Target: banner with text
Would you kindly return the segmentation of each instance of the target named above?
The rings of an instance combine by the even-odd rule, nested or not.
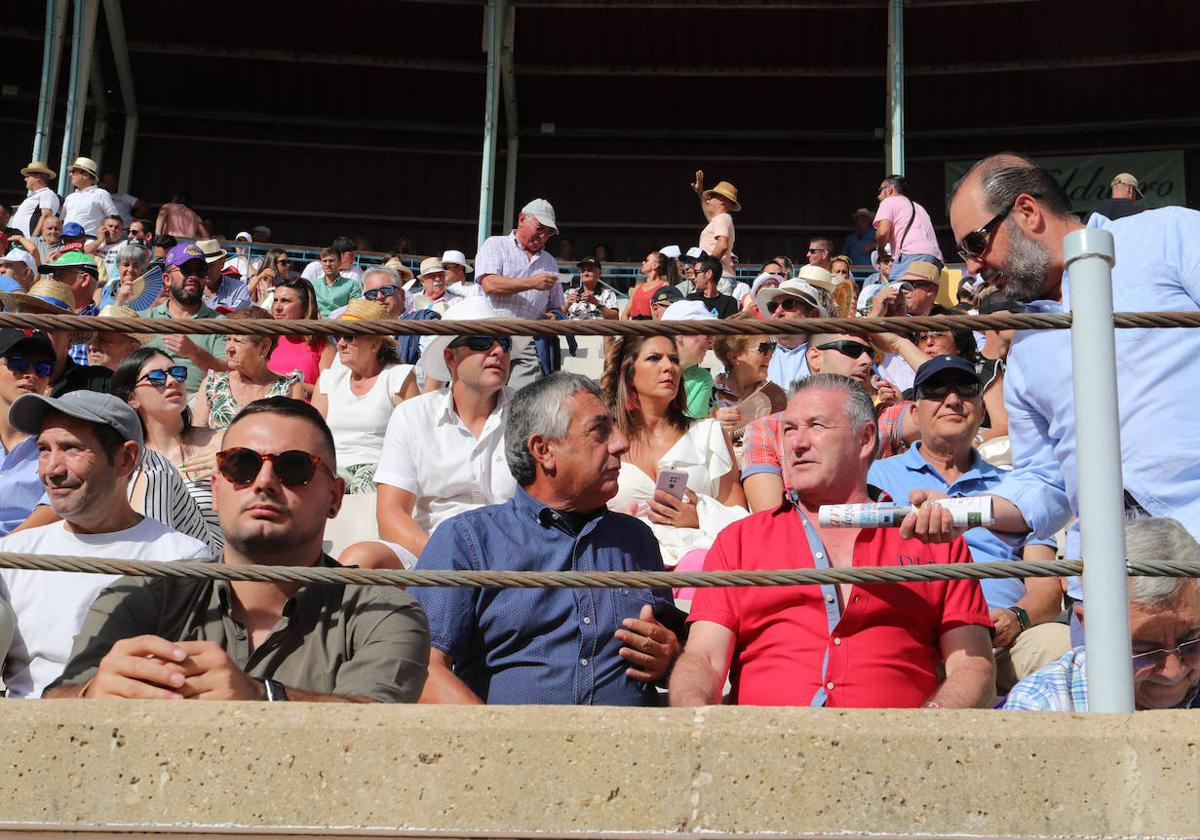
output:
[[[1140,203],[1148,208],[1185,204],[1184,153],[1180,150],[1035,157],[1036,162],[1053,172],[1072,201],[1074,210],[1080,212],[1092,210],[1110,197],[1111,181],[1119,173],[1131,173],[1138,179],[1144,196]],[[975,161],[949,161],[945,163],[946,191],[973,165]]]

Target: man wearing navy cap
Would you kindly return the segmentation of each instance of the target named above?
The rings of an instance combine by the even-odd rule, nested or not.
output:
[[[10,405],[26,393],[42,393],[46,388],[55,359],[55,353],[49,339],[42,333],[27,334],[21,330],[6,328],[0,330],[0,536],[6,535],[27,518],[42,496],[43,488],[37,473],[38,454],[36,438],[12,425],[9,420]]]
[[[205,253],[194,242],[175,245],[168,253],[165,261],[168,296],[164,303],[149,310],[145,315],[155,319],[186,319],[219,318],[218,313],[204,304],[202,298],[208,271],[208,266]],[[208,370],[228,370],[225,357],[225,337],[217,335],[193,335],[175,334],[158,336],[147,345],[162,350],[188,369],[186,386],[189,393],[195,393]]]
[[[908,502],[910,492],[917,489],[937,490],[950,496],[991,492],[1002,480],[1004,472],[985,461],[973,447],[983,416],[983,381],[972,364],[959,356],[941,355],[922,364],[915,374],[916,412],[922,438],[905,453],[873,463],[868,474],[868,482],[902,503]],[[996,632],[993,639],[997,668],[997,692],[1003,695],[1021,679],[1063,655],[1071,647],[1068,626],[1053,621],[1062,609],[1062,581],[1058,578],[1033,578],[1026,580],[982,580],[982,588]],[[979,526],[963,533],[974,563],[1055,559],[1054,540],[1036,540],[1023,547],[1012,547],[989,530]]]
[[[666,283],[652,294],[650,305],[653,320],[661,320],[666,310],[671,304],[684,299],[683,293],[675,286]]]

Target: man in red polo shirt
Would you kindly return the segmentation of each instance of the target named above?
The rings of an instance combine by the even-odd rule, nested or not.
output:
[[[699,589],[691,607],[691,635],[670,679],[670,705],[693,706],[719,703],[727,674],[732,684],[731,703],[751,705],[806,705],[836,707],[987,707],[995,695],[990,616],[978,582],[962,580],[929,583]],[[704,570],[727,570],[889,566],[971,562],[964,540],[934,546],[900,538],[897,529],[820,528],[817,509],[823,504],[869,503],[866,476],[878,445],[872,400],[859,382],[835,374],[816,374],[800,382],[783,418],[784,462],[791,489],[782,505],[745,518],[723,530],[707,555]]]

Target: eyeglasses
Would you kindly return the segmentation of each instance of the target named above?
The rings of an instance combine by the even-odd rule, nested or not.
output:
[[[188,369],[184,366],[179,365],[161,369],[149,370],[138,379],[139,383],[143,380],[153,387],[158,388],[164,387],[167,384],[168,376],[181,384],[185,383],[188,375]]]
[[[777,341],[765,341],[759,343],[756,347],[757,352],[764,355],[773,353],[777,347]]]
[[[838,340],[818,346],[816,349],[821,351],[832,350],[852,359],[856,359],[864,355],[873,355],[873,349],[869,346],[861,342],[850,340]]]
[[[369,301],[375,301],[381,297],[390,297],[396,295],[401,287],[394,284],[387,284],[376,289],[368,290],[363,293],[363,298]]]
[[[783,309],[784,312],[802,311],[812,306],[797,298],[789,296],[778,299],[772,301],[767,304],[768,313],[773,313],[778,309]]]
[[[8,369],[15,374],[22,374],[28,371],[32,365],[36,377],[48,377],[53,371],[54,363],[46,361],[32,361],[20,356],[14,355],[4,357],[5,363]]]
[[[1165,663],[1167,656],[1173,653],[1178,655],[1182,659],[1188,660],[1188,665],[1195,666],[1200,662],[1200,638],[1179,644],[1176,648],[1160,649],[1133,655],[1132,659],[1134,672],[1144,671],[1160,667]]]
[[[508,336],[494,336],[474,335],[472,336],[461,336],[450,343],[449,348],[456,348],[465,347],[474,352],[482,352],[490,350],[493,344],[498,344],[503,352],[510,353],[512,345],[512,338]]]
[[[933,385],[923,385],[917,388],[917,397],[938,400],[944,399],[952,391],[961,398],[971,398],[981,396],[984,387],[978,382],[957,381],[959,382],[944,383]]]
[[[923,332],[915,333],[915,343],[920,344],[938,338],[948,337],[952,335],[952,333],[948,331],[927,331]]]
[[[997,227],[1011,212],[1018,197],[1014,197],[1003,210],[982,226],[966,234],[958,244],[957,249],[959,255],[965,260],[980,258],[990,247],[992,235]],[[1035,198],[1042,198],[1037,194],[1030,194]]]
[[[300,450],[288,450],[277,454],[261,453],[251,449],[239,447],[218,452],[216,456],[218,469],[222,476],[232,483],[245,485],[254,481],[260,473],[265,460],[271,462],[275,476],[285,487],[293,488],[305,486],[312,481],[318,466],[323,467],[332,479],[334,473],[321,458]]]
[[[828,252],[829,249],[825,248],[809,248],[806,252],[810,254],[824,252]]]

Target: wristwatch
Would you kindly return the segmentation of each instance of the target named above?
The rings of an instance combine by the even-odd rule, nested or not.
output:
[[[1024,609],[1015,605],[1007,608],[1009,611],[1013,612],[1017,619],[1021,631],[1023,632],[1030,628],[1030,618],[1028,612]]]
[[[267,678],[263,678],[260,680],[263,684],[266,692],[266,699],[269,702],[286,701],[290,700],[283,684],[273,679]]]

